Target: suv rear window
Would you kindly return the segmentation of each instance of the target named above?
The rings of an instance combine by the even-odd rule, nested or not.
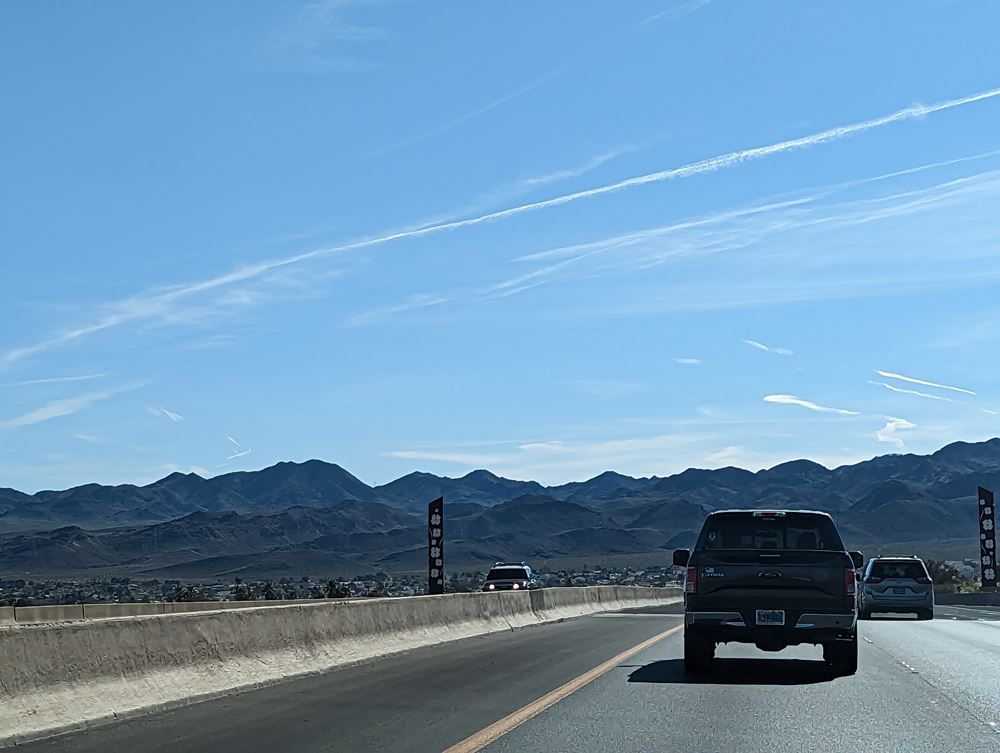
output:
[[[487,581],[502,580],[527,580],[528,576],[526,570],[521,568],[499,568],[490,570],[487,576]]]
[[[760,517],[741,512],[711,515],[706,522],[698,542],[698,549],[721,550],[811,550],[844,551],[844,546],[835,525],[831,519],[825,516],[805,513],[789,513],[779,516]]]
[[[872,565],[870,577],[886,579],[915,579],[928,577],[924,567],[922,563],[914,560],[876,560]]]

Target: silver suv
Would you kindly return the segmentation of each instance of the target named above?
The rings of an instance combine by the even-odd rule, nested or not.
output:
[[[530,567],[525,562],[515,563],[497,562],[488,573],[481,591],[516,590],[530,590],[537,589],[540,585]]]
[[[886,557],[880,556],[869,560],[863,574],[860,611],[861,619],[869,619],[872,613],[915,613],[919,619],[932,619],[934,612],[934,600],[933,583],[922,560],[914,556],[898,556]]]

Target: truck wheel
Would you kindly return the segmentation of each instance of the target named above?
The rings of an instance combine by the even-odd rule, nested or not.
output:
[[[860,610],[858,615],[859,619],[864,620],[870,620],[872,614],[870,610],[866,609]]]
[[[857,632],[855,631],[849,640],[835,642],[823,645],[823,655],[824,659],[838,675],[847,676],[856,674],[858,666],[858,645]]]
[[[689,673],[700,673],[710,670],[715,651],[715,643],[702,637],[692,634],[685,630],[684,639],[684,663],[685,671]]]

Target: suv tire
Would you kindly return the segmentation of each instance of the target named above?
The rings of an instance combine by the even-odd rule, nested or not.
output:
[[[932,620],[934,617],[934,612],[933,608],[929,609],[925,609],[918,612],[918,620]]]

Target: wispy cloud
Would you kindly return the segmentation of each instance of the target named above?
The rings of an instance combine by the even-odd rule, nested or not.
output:
[[[643,186],[715,172],[781,153],[821,145],[894,123],[921,118],[943,111],[966,106],[1000,96],[1000,87],[927,106],[915,105],[881,117],[829,129],[798,138],[731,152],[673,168],[653,172],[589,189],[560,195],[549,199],[523,204],[473,217],[415,227],[255,264],[200,281],[126,299],[110,306],[111,312],[93,322],[72,327],[54,336],[0,354],[0,370],[26,358],[138,320],[164,316],[169,313],[173,304],[201,293],[257,278],[276,270],[334,254],[372,248],[405,239],[418,238],[499,221],[513,217]]]
[[[735,151],[676,167],[645,174],[590,189],[570,193],[544,200],[521,205],[475,217],[409,231],[407,238],[495,221],[517,215],[617,192],[631,188],[685,178],[726,169],[784,152],[806,148],[836,141],[860,133],[898,122],[922,118],[935,113],[964,106],[1000,96],[1000,87],[975,94],[930,105],[915,105],[881,117],[828,129],[805,136],[778,142],[768,145]],[[381,239],[369,241],[369,245],[394,240],[394,236],[385,236]]]
[[[246,289],[233,287],[269,276],[276,284],[289,286],[289,279],[281,276],[282,272],[307,260],[323,256],[326,252],[313,251],[289,257],[261,262],[239,268],[227,273],[194,282],[155,288],[102,306],[106,313],[91,322],[72,326],[57,334],[29,345],[9,350],[0,355],[0,372],[27,358],[83,340],[91,336],[127,325],[151,321],[157,321],[167,324],[187,324],[204,318],[219,319],[224,311],[243,308],[259,303],[262,299]],[[217,296],[207,302],[205,296]]]
[[[178,423],[184,420],[184,417],[161,406],[147,406],[147,410],[151,415],[158,416],[162,416],[167,418],[172,422]]]
[[[421,225],[437,224],[454,220],[472,214],[477,214],[495,206],[515,200],[525,195],[552,184],[586,175],[622,155],[635,151],[636,147],[631,145],[624,145],[605,150],[575,165],[517,179],[481,193],[464,206],[448,213],[434,218]]]
[[[591,158],[585,162],[575,167],[555,171],[545,174],[522,179],[514,184],[514,188],[519,191],[534,190],[555,183],[579,177],[596,169],[608,162],[634,149],[634,147],[626,146],[608,150]]]
[[[379,323],[395,315],[405,312],[422,309],[447,303],[449,299],[445,297],[423,294],[417,294],[406,298],[400,303],[379,308],[356,314],[348,318],[346,324],[350,327],[364,326]]]
[[[74,414],[83,410],[95,403],[138,388],[140,384],[92,392],[73,397],[51,401],[36,409],[22,415],[0,421],[0,429],[15,429],[40,423],[57,418]]]
[[[238,340],[237,336],[232,334],[217,334],[193,339],[182,344],[180,347],[187,350],[215,350],[229,347],[235,344]]]
[[[790,395],[775,394],[764,396],[763,401],[771,403],[799,406],[814,411],[824,413],[830,413],[847,416],[856,416],[861,414],[856,411],[838,408],[828,407]]]
[[[674,358],[674,362],[678,364],[685,365],[699,365],[703,363],[702,359],[698,358],[686,357],[677,357],[679,358]]]
[[[738,257],[725,270],[733,270],[728,281],[716,265],[707,267],[704,279],[688,276],[680,286],[666,279],[652,300],[631,296],[614,305],[611,313],[692,311],[904,292],[957,283],[969,283],[999,274],[994,247],[985,240],[971,240],[959,255],[942,256],[926,233],[921,233],[914,221],[907,221],[903,229],[915,236],[905,252],[905,273],[891,264],[891,256],[884,256],[882,269],[873,269],[870,263],[874,234],[862,233],[846,241],[832,232],[870,223],[937,211],[937,233],[954,236],[981,223],[1000,190],[1000,172],[986,172],[970,177],[882,197],[829,205],[817,201],[838,189],[839,183],[793,200],[757,204],[585,243],[514,257],[517,261],[558,260],[532,271],[507,278],[481,289],[476,300],[498,299],[551,283],[637,272],[648,278],[651,268],[669,263],[693,263],[721,254]],[[854,264],[864,264],[868,273],[860,276]],[[812,249],[810,254],[799,253],[804,245]]]
[[[976,392],[964,388],[947,385],[927,380],[880,370],[876,370],[876,373],[885,378],[898,380],[910,383],[952,391],[969,395],[976,396]]]
[[[89,444],[101,444],[101,439],[95,435],[89,434],[75,434],[74,437],[79,440]]]
[[[608,37],[603,44],[597,41],[587,46],[591,51],[550,70],[541,75],[482,105],[408,138],[396,142],[365,155],[365,159],[380,157],[440,135],[518,99],[548,83],[580,67],[586,61],[605,55],[609,44],[617,44],[623,33],[658,22],[667,21],[693,12],[708,4],[711,0],[690,0],[677,6],[654,14]]]
[[[905,419],[890,417],[882,428],[876,431],[875,434],[878,442],[890,443],[899,449],[904,448],[904,442],[902,438],[898,436],[898,432],[910,429],[916,428],[917,425]]]
[[[793,355],[795,351],[780,347],[771,347],[755,340],[749,339],[743,339],[742,342],[751,347],[762,351],[782,355]]]
[[[95,374],[91,374],[68,376],[41,378],[8,383],[1,385],[7,387],[17,387],[50,384],[67,383],[92,380],[106,377],[110,375],[106,373],[99,373]]]
[[[539,480],[544,483],[554,483],[591,477],[605,470],[613,469],[634,475],[650,475],[671,471],[690,457],[690,464],[698,464],[692,458],[704,459],[698,448],[705,442],[705,437],[690,435],[667,435],[622,439],[566,442],[561,440],[552,440],[529,442],[507,450],[499,448],[484,452],[456,450],[401,450],[384,453],[387,457],[443,463],[474,468],[487,468],[507,477]]]
[[[563,66],[554,69],[495,99],[439,125],[364,155],[364,159],[372,159],[384,156],[440,135],[519,98],[527,94],[570,70],[570,66]]]
[[[589,478],[609,469],[634,476],[668,475],[690,468],[717,468],[733,464],[757,470],[802,456],[801,446],[787,452],[765,452],[742,446],[737,446],[714,433],[688,430],[680,433],[607,439],[543,440],[522,443],[512,447],[497,447],[476,451],[461,447],[434,449],[405,449],[383,453],[386,457],[459,466],[463,471],[470,468],[487,468],[505,477],[536,480],[542,483],[561,483]],[[816,461],[833,467],[867,458],[871,455],[831,454],[811,457]]]
[[[898,387],[887,383],[869,380],[869,384],[883,387],[893,392],[912,395],[927,399],[942,401],[952,402],[952,399],[946,397]]]
[[[373,3],[356,0],[322,0],[301,7],[274,39],[272,44],[275,66],[282,70],[309,72],[333,72],[348,73],[365,71],[380,67],[379,63],[359,57],[351,51],[359,43],[369,43],[390,38],[390,34],[383,28],[355,23],[348,20],[348,13]]]
[[[709,4],[712,0],[690,0],[674,7],[653,14],[641,20],[636,26],[643,26],[661,21],[670,20],[696,11],[704,7]]]

